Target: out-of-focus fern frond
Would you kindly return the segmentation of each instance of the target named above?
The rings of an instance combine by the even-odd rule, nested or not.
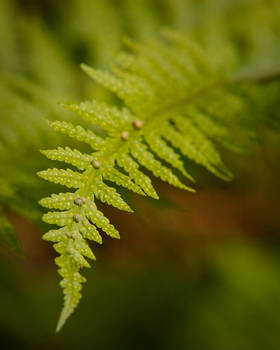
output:
[[[77,72],[71,61],[71,57],[67,53],[62,45],[39,19],[33,18],[26,18],[20,23],[21,33],[21,39],[25,46],[26,53],[24,63],[25,72],[30,79],[38,84],[40,88],[44,88],[56,97],[65,98],[65,97],[69,98],[77,96]]]
[[[20,58],[18,42],[17,22],[16,19],[17,13],[17,9],[14,1],[6,0],[0,0],[0,38],[1,42],[0,49],[0,70],[16,71],[20,71]]]
[[[18,239],[14,231],[12,226],[5,216],[4,213],[0,207],[0,233],[1,241],[5,241],[3,242],[11,249],[21,253],[21,247]]]

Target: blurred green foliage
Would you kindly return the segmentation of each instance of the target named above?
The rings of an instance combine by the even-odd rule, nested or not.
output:
[[[58,301],[56,283],[50,274],[45,272],[39,279],[36,273],[26,275],[21,281],[11,266],[1,264],[1,277],[3,284],[0,293],[0,298],[5,301],[1,307],[1,348],[10,349],[16,348],[27,349],[112,349],[204,349],[277,350],[280,342],[279,328],[280,280],[279,275],[280,261],[277,253],[270,248],[240,240],[233,240],[223,246],[223,251],[214,245],[204,253],[204,258],[197,264],[177,264],[161,254],[155,259],[150,258],[144,263],[137,263],[132,259],[132,267],[127,264],[102,262],[96,269],[89,280],[79,312],[71,319],[63,332],[58,337],[49,330],[54,328],[55,313]]]

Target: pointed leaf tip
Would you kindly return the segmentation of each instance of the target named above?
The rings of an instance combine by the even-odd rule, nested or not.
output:
[[[91,72],[95,70],[91,67],[83,63],[80,65],[80,66],[83,71],[88,75],[90,76]]]

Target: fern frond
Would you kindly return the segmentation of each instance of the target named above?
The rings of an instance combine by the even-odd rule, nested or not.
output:
[[[3,241],[10,249],[19,252],[17,253],[22,253],[21,246],[12,226],[5,216],[4,212],[2,210],[0,206],[0,235],[1,241]]]
[[[80,292],[84,281],[79,272],[82,267],[88,267],[87,257],[94,258],[86,242],[87,238],[102,243],[97,228],[117,239],[120,234],[96,206],[95,199],[122,210],[133,211],[113,185],[118,185],[142,195],[158,198],[149,178],[143,171],[142,167],[162,180],[176,187],[191,191],[195,191],[186,181],[194,181],[190,169],[185,169],[184,156],[207,169],[216,176],[227,181],[232,179],[232,174],[225,166],[216,145],[217,143],[235,151],[240,149],[232,136],[232,142],[225,140],[234,126],[237,131],[240,126],[240,113],[244,112],[247,102],[246,97],[238,92],[238,85],[224,67],[216,67],[194,42],[177,33],[164,32],[164,40],[141,45],[128,41],[132,53],[124,53],[118,56],[111,72],[96,70],[84,65],[83,70],[96,81],[112,91],[123,101],[124,107],[118,108],[94,101],[64,106],[103,131],[102,138],[93,132],[66,122],[50,122],[51,126],[58,131],[91,145],[92,153],[84,154],[70,148],[42,151],[49,158],[65,162],[78,168],[82,172],[78,172],[68,169],[50,169],[39,172],[40,176],[49,181],[76,189],[73,193],[63,193],[43,199],[40,204],[48,208],[59,210],[45,214],[43,218],[47,223],[58,225],[61,229],[47,233],[43,238],[56,242],[55,249],[61,256],[56,260],[63,278],[61,285],[64,290],[65,302],[58,326],[58,331],[77,305],[81,296]]]

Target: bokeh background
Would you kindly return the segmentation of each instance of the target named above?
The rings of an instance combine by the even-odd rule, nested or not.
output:
[[[280,99],[265,100],[270,103],[268,128],[258,128],[258,142],[248,150],[248,155],[242,157],[223,152],[223,158],[236,177],[232,183],[224,183],[199,168],[192,167],[198,182],[196,194],[185,193],[153,179],[162,200],[147,200],[124,192],[137,214],[127,214],[105,206],[101,207],[121,233],[121,240],[117,241],[104,238],[104,245],[95,248],[97,260],[92,269],[85,272],[88,281],[84,288],[82,302],[59,335],[55,333],[55,327],[62,300],[58,277],[53,260],[55,255],[50,244],[40,239],[46,227],[40,220],[43,211],[36,202],[53,187],[36,177],[36,172],[51,165],[38,151],[64,142],[62,137],[49,130],[45,119],[76,119],[73,115],[64,111],[56,102],[75,101],[96,97],[115,102],[113,97],[84,76],[79,67],[81,61],[96,67],[106,68],[118,50],[123,47],[123,38],[128,36],[140,41],[155,35],[161,28],[170,27],[187,33],[205,45],[233,47],[237,54],[237,63],[241,68],[274,66],[280,62],[280,0],[0,0],[0,220],[2,215],[0,234],[4,235],[3,228],[15,231],[23,250],[21,255],[8,249],[4,242],[0,244],[0,349],[143,349],[278,350],[280,346],[280,197],[279,178],[280,142],[279,131]],[[280,96],[280,87],[277,81],[269,87],[268,96]]]

